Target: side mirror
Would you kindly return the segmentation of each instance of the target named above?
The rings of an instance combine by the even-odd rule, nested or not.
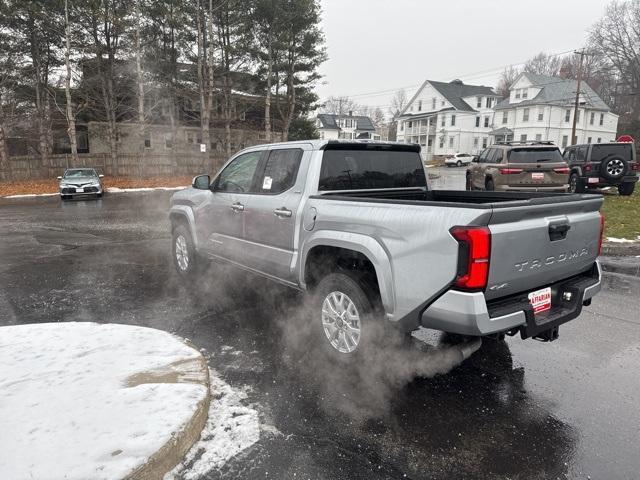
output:
[[[62,179],[62,176],[57,176],[57,179],[60,180]]]
[[[104,175],[103,174],[99,174],[99,178],[104,178]]]
[[[194,177],[192,181],[192,187],[196,189],[203,190],[208,190],[210,187],[210,176],[208,175],[201,175]]]

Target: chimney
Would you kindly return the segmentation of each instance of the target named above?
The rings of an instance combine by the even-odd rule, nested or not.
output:
[[[349,116],[351,117],[353,113],[354,112],[350,110],[349,112]]]

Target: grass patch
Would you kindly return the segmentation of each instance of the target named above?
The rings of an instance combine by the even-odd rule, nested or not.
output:
[[[634,194],[630,196],[621,196],[616,193],[604,194],[605,200],[602,210],[606,218],[605,237],[624,238],[634,240],[640,236],[640,193],[637,189]]]

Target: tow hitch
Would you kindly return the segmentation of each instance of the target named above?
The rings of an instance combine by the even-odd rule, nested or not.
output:
[[[544,342],[549,342],[558,339],[559,335],[559,326],[555,326],[547,330],[540,332],[532,337],[533,339],[538,340]]]

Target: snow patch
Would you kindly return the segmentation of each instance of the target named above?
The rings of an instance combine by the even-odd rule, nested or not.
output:
[[[59,196],[59,193],[43,193],[39,194],[20,194],[4,196],[3,198],[11,199],[14,198],[27,198],[40,197]]]
[[[112,193],[119,193],[138,192],[163,191],[173,191],[182,190],[188,188],[188,186],[179,186],[177,187],[151,187],[129,188],[107,187],[105,192]]]
[[[203,430],[200,439],[190,450],[182,463],[164,476],[164,480],[193,480],[202,478],[208,472],[223,465],[230,459],[249,447],[259,440],[261,429],[257,410],[243,404],[247,397],[245,392],[233,388],[217,376],[215,372],[210,371],[211,401],[208,421]]]
[[[206,387],[196,383],[165,383],[152,375],[146,379],[147,372],[166,371],[168,366],[185,365],[200,359],[200,353],[169,333],[148,328],[124,325],[85,323],[60,323],[0,327],[0,452],[0,478],[16,480],[29,479],[121,479],[142,465],[191,419],[198,405],[207,396]]]
[[[612,243],[634,243],[640,240],[640,236],[635,239],[618,238],[612,237],[606,237],[606,241]]]

